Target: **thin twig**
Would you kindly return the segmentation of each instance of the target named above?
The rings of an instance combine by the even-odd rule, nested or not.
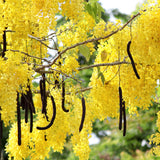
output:
[[[56,32],[52,32],[54,33],[49,34],[46,36],[42,37],[42,40],[47,40],[49,38],[46,38],[52,36],[52,37],[56,36]]]
[[[56,34],[56,32],[54,32],[50,34],[49,34],[46,36],[42,37],[42,41],[43,39],[44,41],[50,39],[49,37],[53,38],[54,37],[58,36],[62,33],[68,30],[69,30],[71,29],[67,28],[66,29],[62,31],[62,29],[59,34]],[[48,38],[47,39],[47,37],[48,37]]]
[[[116,61],[117,62],[108,63],[104,63],[96,64],[88,66],[82,67],[77,69],[78,71],[86,69],[89,69],[94,67],[107,66],[111,66],[125,64],[132,64],[129,62],[124,61],[120,62]]]
[[[82,82],[77,79],[71,76],[66,74],[61,71],[56,69],[50,68],[50,69],[54,71],[48,71],[42,70],[38,71],[38,73],[42,73],[53,74],[55,71],[60,73],[66,77],[70,78],[78,82],[79,83],[80,83]]]
[[[34,39],[38,41],[45,46],[50,49],[56,50],[54,49],[56,48],[51,47],[42,41],[44,41],[44,40],[37,37],[35,37],[31,35],[28,34],[28,37],[31,37],[29,38]]]
[[[75,92],[75,94],[87,91],[91,90],[93,87],[91,85],[90,87],[79,89],[79,90]],[[33,90],[33,93],[38,94],[40,94],[40,90]],[[46,91],[46,95],[49,96],[50,92],[51,91]],[[70,95],[71,93],[72,92],[68,92],[67,94],[66,92],[66,95]]]
[[[23,54],[29,57],[31,57],[37,59],[43,60],[49,63],[51,62],[45,59],[40,58],[32,55],[30,55],[27,53],[22,51],[10,49],[6,51],[18,52]]]
[[[79,89],[79,90],[75,92],[75,94],[87,91],[92,89],[93,87],[91,85],[90,87]],[[66,95],[70,95],[71,93],[72,92],[68,92],[67,94],[66,92]]]
[[[34,66],[38,66],[40,67],[43,66],[36,63],[23,62],[21,62],[21,64],[25,64]],[[34,71],[34,68],[33,69]]]
[[[122,30],[132,21],[138,16],[142,14],[140,12],[138,13],[131,18],[131,19],[126,22],[120,30]],[[145,12],[147,10],[142,10]]]
[[[90,87],[84,88],[83,88],[80,90],[75,93],[81,92],[84,92],[92,89],[93,87],[91,85]]]

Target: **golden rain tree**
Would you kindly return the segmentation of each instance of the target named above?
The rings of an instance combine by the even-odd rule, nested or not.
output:
[[[113,117],[119,119],[119,129],[123,129],[124,137],[126,133],[126,109],[130,115],[138,114],[137,108],[148,109],[151,102],[151,98],[155,94],[156,80],[160,78],[160,29],[160,0],[149,1],[141,8],[140,12],[132,16],[126,24],[122,24],[120,20],[115,24],[108,22],[107,24],[100,18],[102,9],[96,0],[85,1],[83,0],[10,0],[0,0],[0,37],[1,47],[0,70],[0,137],[2,140],[2,123],[6,126],[11,124],[8,142],[5,149],[9,154],[9,159],[21,160],[29,157],[34,160],[44,159],[52,147],[54,151],[62,152],[67,136],[71,135],[71,141],[75,154],[82,160],[88,160],[90,151],[88,137],[92,130],[92,123],[97,119],[103,120],[108,117]],[[83,82],[77,76],[80,70],[88,69],[93,68],[92,76],[88,88],[83,88]],[[80,52],[88,59],[97,49],[97,55],[94,64],[82,67],[77,60]],[[56,29],[57,20],[55,15],[60,14],[65,17],[67,21]],[[151,136],[151,141],[158,145],[160,137],[159,133]],[[48,48],[54,50],[56,54],[50,58],[47,52]],[[39,85],[36,88],[31,82],[40,77]],[[153,152],[160,156],[160,148],[158,146],[153,149]],[[158,113],[157,126],[160,132],[160,113]],[[50,47],[49,43],[52,39],[54,46]],[[48,35],[49,30],[54,30],[54,33]],[[96,50],[95,48],[95,42],[99,42]],[[84,92],[89,90],[89,92],[85,97]]]

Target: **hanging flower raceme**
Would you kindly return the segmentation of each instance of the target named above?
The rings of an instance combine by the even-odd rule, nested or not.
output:
[[[62,152],[66,141],[66,137],[71,136],[71,141],[75,153],[81,160],[85,160],[89,159],[90,148],[89,147],[88,136],[92,131],[92,122],[96,119],[104,120],[108,117],[119,118],[119,129],[123,129],[123,136],[126,136],[127,122],[126,109],[130,115],[134,114],[138,114],[138,109],[148,109],[151,102],[151,98],[154,94],[154,89],[156,85],[156,81],[160,76],[159,72],[160,54],[159,35],[160,21],[159,17],[160,13],[160,1],[158,0],[156,4],[147,5],[134,17],[123,26],[119,21],[115,24],[108,22],[107,24],[101,18],[97,23],[97,19],[85,5],[93,7],[90,3],[83,0],[21,0],[17,2],[16,0],[7,0],[5,1],[0,1],[0,33],[1,37],[0,80],[0,141],[2,138],[2,121],[6,127],[9,123],[11,126],[8,142],[6,146],[6,150],[9,154],[9,159],[24,159],[28,157],[32,159],[44,159],[52,147],[55,152]],[[83,89],[83,79],[79,78],[78,72],[88,68],[93,68],[93,72],[90,80],[89,87]],[[79,57],[85,57],[86,61],[91,62],[91,56],[96,49],[96,58],[93,65],[81,67],[78,61]],[[67,21],[56,28],[56,15],[61,13]],[[56,52],[55,56],[49,57],[48,48]],[[156,138],[152,137],[153,142],[158,143],[159,134],[155,134]],[[49,35],[48,34],[49,29],[56,31]],[[49,43],[51,40],[55,44],[51,47]],[[38,83],[31,83],[38,78]],[[84,93],[86,90],[90,90],[88,94]],[[159,153],[158,149],[155,153]]]

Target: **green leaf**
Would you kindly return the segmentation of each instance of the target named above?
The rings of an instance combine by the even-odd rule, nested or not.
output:
[[[100,77],[103,84],[104,86],[105,78],[103,74],[100,70],[100,67],[97,67],[98,71],[97,69],[98,73],[98,79]]]
[[[90,1],[85,3],[85,8],[88,13],[98,22],[101,18],[101,13],[106,11],[102,8],[102,6],[96,1],[98,0],[90,0]]]
[[[103,74],[102,72],[101,76],[101,80],[104,86],[105,78]]]
[[[79,50],[81,54],[85,57],[88,62],[90,58],[90,51],[89,47],[88,47],[85,45],[81,45],[80,47],[79,45]]]

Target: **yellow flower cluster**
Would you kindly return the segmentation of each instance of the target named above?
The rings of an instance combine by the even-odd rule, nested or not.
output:
[[[131,24],[131,28],[127,27],[113,36],[108,40],[106,42],[102,41],[98,47],[98,54],[96,59],[95,64],[100,63],[108,63],[115,62],[120,60],[123,61],[124,59],[128,62],[130,62],[127,52],[127,44],[131,39],[131,44],[130,51],[135,61],[137,70],[140,76],[140,79],[137,79],[134,72],[131,64],[126,64],[118,66],[120,67],[115,66],[107,67],[101,67],[100,70],[103,74],[105,79],[104,86],[102,82],[100,77],[99,79],[97,67],[94,71],[92,76],[90,85],[94,87],[93,88],[90,93],[94,102],[95,106],[100,107],[100,110],[104,109],[104,105],[108,109],[106,114],[112,113],[114,117],[117,116],[117,111],[119,110],[118,91],[119,83],[122,88],[123,93],[123,97],[129,110],[129,113],[132,114],[137,113],[137,106],[144,109],[148,107],[151,102],[151,96],[154,95],[156,85],[156,81],[159,77],[158,71],[159,69],[159,52],[155,52],[155,47],[156,50],[160,49],[159,45],[156,45],[159,37],[158,35],[155,35],[155,33],[159,32],[157,28],[158,24],[158,19],[155,24],[151,20],[148,24],[148,18],[155,20],[155,19],[159,18],[157,12],[160,12],[157,8],[152,11],[148,10],[141,15],[136,21]],[[153,37],[154,34],[154,39],[151,39],[151,35]],[[106,97],[100,96],[106,94]]]
[[[66,57],[64,65],[62,67],[62,72],[68,75],[72,75],[72,73],[76,71],[77,72],[78,72],[77,67],[78,69],[79,65],[75,57],[71,56],[67,56],[69,57]]]
[[[77,43],[85,41],[89,38],[89,34],[91,39],[93,35],[92,36],[93,29],[95,25],[95,21],[92,16],[91,16],[86,12],[82,12],[81,16],[80,14],[77,21],[76,22],[73,20],[65,24],[59,28],[58,29],[58,36],[57,36],[59,43],[61,43],[64,45],[58,49],[62,50],[67,47],[69,47]],[[75,53],[76,51],[77,54],[78,49],[75,48],[65,53],[71,53],[71,52]],[[90,44],[90,50],[94,50],[93,48],[94,46]],[[75,50],[75,52],[73,51]]]
[[[9,59],[5,60],[1,58],[0,61],[0,96],[1,110],[2,118],[4,122],[5,126],[9,124],[9,122],[14,122],[16,118],[16,104],[17,106],[16,97],[17,93],[15,92],[22,92],[26,90],[28,82],[28,79],[30,79],[31,75],[34,72],[29,71],[29,69],[28,65],[24,64],[20,64],[17,60],[15,55],[11,57],[12,53],[8,52],[7,51],[6,55],[8,58]]]
[[[13,122],[6,149],[9,154],[10,159],[24,159],[28,157],[35,160],[44,159],[52,147],[54,151],[62,152],[66,137],[71,135],[71,141],[75,153],[81,160],[85,160],[89,159],[90,148],[89,147],[88,136],[92,131],[92,122],[96,119],[103,120],[108,117],[119,117],[119,98],[118,87],[121,86],[123,94],[123,99],[125,100],[127,108],[130,114],[138,114],[137,108],[148,109],[152,97],[155,91],[156,81],[160,76],[159,72],[160,54],[159,55],[160,48],[159,44],[160,36],[160,17],[159,19],[160,11],[159,7],[160,0],[149,5],[144,6],[140,16],[129,26],[118,32],[111,37],[103,40],[99,40],[98,51],[95,64],[119,62],[125,60],[126,64],[110,66],[106,66],[94,68],[90,84],[91,90],[86,100],[86,113],[82,131],[79,134],[79,128],[82,116],[82,103],[80,89],[82,88],[67,77],[75,77],[77,70],[80,66],[77,61],[80,51],[80,47],[70,47],[81,42],[86,41],[85,46],[89,50],[91,55],[94,50],[94,43],[87,43],[88,40],[105,36],[121,28],[122,24],[118,21],[116,25],[109,23],[106,24],[102,19],[97,23],[91,15],[85,11],[83,0],[21,0],[17,2],[16,0],[6,0],[6,2],[0,1],[0,33],[1,37],[6,33],[7,45],[7,51],[5,53],[5,58],[0,58],[0,100],[2,119],[6,125]],[[33,72],[33,68],[37,65],[42,64],[41,59],[47,56],[47,47],[43,45],[39,42],[47,35],[49,29],[57,30],[58,49],[59,53],[66,49],[67,51],[59,57],[58,63],[53,64],[49,70],[55,73],[50,75],[46,74],[46,79],[48,83],[46,89],[48,95],[47,100],[47,114],[49,122],[46,119],[45,115],[41,113],[42,104],[40,95],[34,95],[34,101],[36,112],[36,116],[34,117],[33,132],[29,134],[29,125],[22,120],[22,144],[18,147],[17,140],[17,124],[15,123],[16,115],[16,104],[17,92],[24,93],[27,89],[28,79],[31,83]],[[35,127],[46,127],[52,118],[54,112],[50,95],[54,97],[56,108],[56,117],[52,126],[45,130],[39,130]],[[127,46],[129,41],[131,41],[130,50],[134,60],[137,71],[141,79],[137,79],[127,52]],[[70,20],[56,29],[56,19],[55,17],[58,12]],[[65,81],[65,108],[70,110],[67,114],[62,108],[62,85]],[[153,140],[159,145],[159,133],[157,133]],[[4,43],[4,38],[0,37],[0,42]],[[63,83],[61,74],[66,78]],[[56,79],[60,85],[54,85]],[[47,46],[49,41],[44,41]],[[155,153],[160,153],[158,148]],[[157,124],[159,128],[159,118]],[[36,89],[41,90],[38,86]]]

